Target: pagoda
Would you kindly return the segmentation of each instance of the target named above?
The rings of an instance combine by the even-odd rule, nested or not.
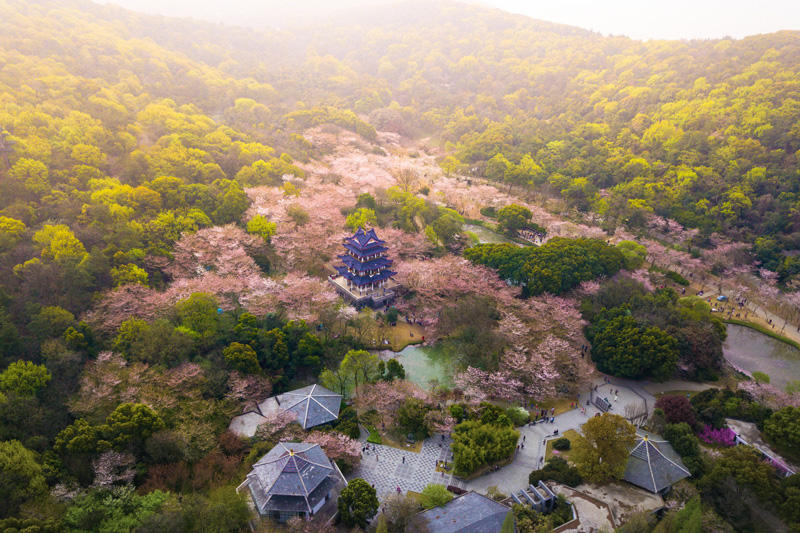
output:
[[[389,269],[394,262],[386,257],[387,248],[384,241],[377,237],[374,228],[367,231],[360,227],[353,236],[345,238],[343,242],[345,253],[338,256],[342,263],[334,266],[339,276],[331,277],[331,281],[340,293],[351,301],[358,307],[365,305],[377,306],[386,304],[394,295],[393,289],[396,285],[391,277],[397,273]]]

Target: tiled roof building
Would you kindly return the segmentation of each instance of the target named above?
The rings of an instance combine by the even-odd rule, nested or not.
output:
[[[443,506],[424,511],[421,515],[426,522],[429,533],[499,533],[507,516],[512,511],[509,507],[475,492],[471,491],[455,498]]]
[[[305,430],[337,419],[339,413],[342,396],[331,391],[319,385],[315,384],[278,395],[277,400],[281,409],[296,413],[298,422]]]
[[[295,516],[307,517],[316,513],[332,496],[333,489],[345,481],[318,444],[281,442],[277,445],[254,465],[240,489],[246,486],[249,490],[258,513],[263,517],[268,517],[283,522]]]
[[[687,468],[683,464],[679,456],[666,441],[655,441],[650,439],[645,434],[631,450],[623,479],[635,485],[654,493],[658,493],[668,488],[674,483],[691,475]]]

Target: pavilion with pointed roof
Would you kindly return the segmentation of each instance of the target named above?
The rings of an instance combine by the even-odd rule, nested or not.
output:
[[[666,441],[654,440],[645,435],[640,437],[638,441],[631,450],[623,479],[635,485],[654,493],[660,493],[666,490],[678,481],[691,476],[691,474],[682,462],[679,456]]]
[[[374,229],[366,230],[360,227],[353,236],[344,238],[343,245],[345,252],[337,257],[342,262],[333,267],[339,276],[330,276],[329,280],[339,293],[359,308],[365,305],[378,306],[388,303],[394,296],[393,290],[396,285],[392,278],[397,273],[389,269],[394,262],[385,255],[388,250],[385,242],[378,237]]]
[[[338,418],[342,396],[316,384],[281,394],[276,397],[277,402],[281,409],[296,413],[298,423],[306,430],[315,426],[334,421]]]
[[[331,462],[318,444],[281,442],[254,464],[246,479],[236,490],[248,488],[255,507],[261,517],[267,517],[280,522],[284,522],[296,516],[307,518],[317,513],[329,501],[334,499],[334,491],[347,483],[338,468]]]

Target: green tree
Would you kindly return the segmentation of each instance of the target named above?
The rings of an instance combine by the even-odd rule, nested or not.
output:
[[[647,256],[647,248],[631,240],[624,240],[617,243],[616,248],[621,251],[625,259],[625,268],[632,271],[638,269],[644,262]]]
[[[453,499],[453,494],[447,490],[444,485],[431,483],[424,488],[420,494],[420,502],[425,509],[431,509],[435,507],[443,506]]]
[[[128,284],[136,284],[147,285],[149,277],[147,272],[136,264],[128,263],[111,269],[110,272],[115,287]]]
[[[255,374],[261,372],[256,353],[250,345],[234,342],[223,349],[223,355],[227,365],[234,369],[247,374]]]
[[[498,210],[497,215],[498,229],[510,235],[516,235],[518,231],[527,227],[532,217],[531,211],[525,207],[515,204],[511,204]]]
[[[84,246],[75,236],[71,229],[65,225],[51,225],[45,224],[43,228],[35,233],[33,237],[34,242],[42,246],[42,257],[53,260],[56,263],[62,265],[79,265],[87,259],[88,255]]]
[[[377,215],[373,209],[363,207],[358,209],[346,217],[345,226],[353,232],[359,228],[369,228],[377,224]]]
[[[375,354],[369,352],[365,350],[349,350],[345,355],[339,366],[340,371],[347,376],[357,389],[359,383],[363,384],[372,382],[376,380],[380,377],[379,370],[379,357]]]
[[[99,428],[105,439],[117,450],[123,450],[131,448],[135,450],[142,449],[145,440],[157,431],[164,427],[164,423],[157,413],[146,405],[139,403],[122,403],[106,418],[105,425]]]
[[[156,490],[143,495],[138,495],[132,487],[122,487],[109,490],[94,490],[79,496],[72,501],[64,515],[64,522],[70,532],[89,531],[101,533],[111,533],[125,531],[134,531],[145,519],[159,511],[169,497],[168,493]]]
[[[261,215],[256,215],[248,222],[246,228],[249,233],[261,236],[265,242],[269,243],[277,228],[277,226],[274,222],[270,222],[267,218]]]
[[[634,445],[636,437],[635,428],[621,416],[604,412],[602,416],[590,418],[581,428],[582,434],[574,439],[570,457],[575,463],[582,477],[594,483],[605,483],[622,478],[627,462],[629,449]]]
[[[398,411],[398,424],[401,430],[405,433],[413,433],[417,439],[422,439],[430,436],[430,427],[426,420],[426,417],[430,409],[421,399],[409,397],[405,399],[403,404]]]
[[[591,339],[591,356],[601,371],[620,377],[638,379],[649,376],[659,380],[668,379],[675,371],[678,359],[677,340],[656,326],[642,326],[633,316],[621,315],[609,320],[601,326]]]
[[[0,390],[13,393],[22,396],[29,396],[33,395],[48,384],[51,379],[51,375],[44,365],[37,365],[29,361],[24,361],[20,360],[8,366],[0,375]]]
[[[348,485],[341,491],[338,500],[339,519],[348,527],[357,527],[365,528],[369,520],[376,514],[379,504],[375,489],[370,486],[364,479],[356,478],[349,481]]]
[[[47,489],[42,468],[33,452],[25,448],[19,441],[12,440],[10,441],[0,441],[0,494],[0,518],[8,516],[15,513],[19,505],[27,500],[32,499],[44,494]]]
[[[41,309],[31,320],[29,324],[29,328],[39,339],[54,338],[61,337],[68,328],[77,325],[74,315],[70,312],[58,306],[48,306]]]
[[[16,219],[4,216],[0,216],[0,252],[11,248],[19,242],[27,229],[26,225],[21,221]]]
[[[773,413],[764,423],[764,434],[777,446],[789,450],[793,453],[800,453],[800,408],[788,406],[781,409]]]

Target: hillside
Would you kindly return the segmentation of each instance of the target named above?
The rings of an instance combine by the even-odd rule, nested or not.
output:
[[[724,317],[694,293],[704,289],[732,295],[727,313],[767,328],[797,322],[800,278],[800,32],[784,32],[736,40],[639,42],[455,2],[410,2],[355,11],[321,24],[265,31],[146,15],[81,0],[0,0],[0,474],[13,474],[13,482],[0,481],[0,531],[241,531],[251,512],[235,490],[254,463],[280,440],[306,439],[319,443],[347,476],[360,466],[359,423],[387,443],[452,433],[457,424],[501,438],[480,458],[463,442],[453,456],[464,477],[513,459],[515,433],[541,405],[579,411],[573,400],[605,374],[632,380],[738,381],[723,359]],[[361,312],[341,299],[328,281],[345,237],[368,225],[383,237],[400,290],[390,306]],[[230,420],[269,396],[318,382],[342,395],[349,404],[336,423],[308,433],[285,417],[270,417],[252,438],[229,432]],[[415,384],[394,357],[379,361],[378,350],[423,341],[444,358],[449,383]],[[777,407],[800,405],[800,394],[746,381],[748,392],[736,392],[763,424]],[[771,519],[797,525],[789,504],[796,488],[768,476]],[[724,496],[714,500],[701,468],[695,473],[706,507],[725,517]],[[746,531],[755,519],[748,515],[733,524]]]

